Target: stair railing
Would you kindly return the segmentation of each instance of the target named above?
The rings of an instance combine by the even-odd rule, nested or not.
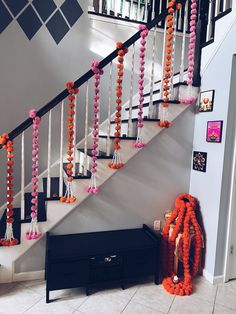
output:
[[[65,142],[65,128],[64,124],[65,118],[65,100],[69,95],[69,91],[65,89],[47,104],[37,111],[37,116],[42,118],[47,116],[47,119],[43,119],[47,142],[47,148],[45,148],[47,156],[47,168],[45,172],[46,176],[44,183],[45,200],[57,200],[61,198],[65,191],[64,177],[65,173],[64,153],[63,149]],[[90,80],[94,75],[94,71],[90,70],[74,82],[74,88],[78,88],[82,86],[85,90],[85,108],[84,131],[83,149],[81,149],[79,154],[75,148],[73,159],[73,178],[88,178],[92,175],[89,172],[90,168],[91,150],[90,152],[91,136],[89,129],[89,105],[90,101],[89,96]],[[26,168],[27,164],[26,159],[26,131],[31,127],[33,122],[31,118],[28,118],[13,130],[9,134],[9,140],[13,140],[21,136],[20,170],[21,169],[20,191],[17,195],[21,204],[21,218],[26,220],[26,207],[25,192],[26,176]],[[104,153],[103,157],[110,158],[112,153],[111,144],[111,118],[112,92],[114,79],[113,66],[113,60],[117,58],[117,54],[120,48],[117,48],[99,63],[98,68],[102,69],[109,65],[108,108],[108,120],[107,127],[106,146],[101,149]],[[159,75],[155,71],[156,49],[157,42],[156,38],[157,34],[157,26],[163,22],[168,14],[168,9],[166,8],[152,20],[146,24],[148,30],[154,29],[153,34],[153,39],[150,46],[152,53],[152,59],[150,89],[150,101],[152,108],[147,110],[147,117],[158,119],[157,115],[153,116],[154,90],[155,75]],[[59,159],[55,162],[52,158],[52,150],[53,140],[52,135],[54,112],[55,107],[59,109],[57,112],[59,123],[57,123],[59,136],[58,141]],[[133,118],[133,107],[132,107],[134,96],[133,83],[134,79],[138,79],[132,70],[130,81],[130,108],[128,116],[129,128],[126,138],[130,137]],[[128,48],[132,46],[130,50],[132,54],[132,60],[134,60],[137,53],[135,44],[140,38],[141,29],[123,43],[123,47]],[[73,145],[77,148],[77,119],[75,118],[73,124],[74,140]],[[183,36],[183,42],[186,42],[187,24],[186,17],[182,26],[185,32]],[[182,70],[185,59],[183,52],[179,61]],[[75,106],[75,116],[80,114],[80,107]],[[54,177],[56,173],[56,178],[57,192],[53,191],[54,187]],[[181,0],[177,2],[183,4],[183,9],[186,0]],[[81,102],[78,96],[74,103]],[[177,14],[176,16],[176,26],[178,23]],[[53,169],[59,164],[59,169]],[[184,43],[181,49],[185,49]],[[176,32],[172,35],[176,37]],[[135,139],[133,136],[129,139]],[[161,79],[160,85],[163,84]],[[173,60],[175,55],[172,55]],[[162,67],[165,67],[163,62]]]

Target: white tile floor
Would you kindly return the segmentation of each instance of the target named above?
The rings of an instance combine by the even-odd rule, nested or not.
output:
[[[210,313],[221,314],[231,314],[236,313],[236,280],[226,284],[212,285],[206,281],[203,277],[199,277],[194,280],[195,293],[188,297],[175,297],[165,292],[161,285],[157,286],[150,281],[133,285],[125,290],[113,286],[108,289],[97,289],[92,291],[92,295],[86,297],[84,289],[75,289],[58,291],[52,292],[50,296],[55,301],[48,304],[45,303],[45,281],[32,281],[0,285],[0,314],[19,314],[23,313],[32,314],[84,314],[118,314],[122,313],[127,314],[161,314],[165,313],[176,314],[206,314]]]

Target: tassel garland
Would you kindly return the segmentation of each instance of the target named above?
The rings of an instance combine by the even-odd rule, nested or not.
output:
[[[15,239],[13,231],[14,213],[13,204],[14,198],[13,193],[14,182],[13,184],[14,175],[13,177],[14,168],[13,170],[14,160],[14,152],[13,141],[10,141],[9,138],[8,134],[4,133],[0,138],[0,143],[6,151],[7,153],[7,178],[6,176],[7,184],[7,202],[6,223],[6,229],[4,238],[0,239],[0,244],[3,246],[13,246],[18,244],[19,243],[18,239]]]
[[[95,79],[94,84],[94,93],[95,91],[93,106],[94,107],[93,111],[94,115],[93,120],[93,129],[92,134],[93,136],[92,141],[93,139],[92,149],[93,147],[92,153],[93,157],[92,158],[92,162],[91,167],[92,165],[91,174],[92,172],[90,184],[87,190],[87,192],[94,194],[97,194],[99,190],[96,183],[97,163],[96,164],[98,152],[97,147],[98,149],[99,133],[99,122],[100,100],[100,86],[99,88],[101,75],[104,73],[103,70],[98,68],[99,64],[99,62],[97,61],[93,61],[92,64],[91,68],[95,75],[94,76]]]
[[[144,62],[145,57],[145,53],[146,47],[145,49],[146,43],[146,38],[148,35],[149,31],[145,25],[140,25],[139,27],[141,40],[140,41],[140,45],[141,43],[139,58],[140,56],[140,65],[139,69],[140,71],[138,85],[139,83],[139,101],[138,110],[139,108],[138,117],[138,133],[136,141],[134,144],[135,149],[136,148],[141,148],[145,146],[143,142],[142,136],[143,122],[143,100],[144,102],[143,91],[144,87],[143,86],[144,81],[145,61]]]
[[[67,159],[68,163],[66,167],[67,169],[67,178],[66,191],[64,196],[60,198],[60,201],[64,203],[72,203],[76,201],[76,198],[73,193],[72,189],[73,175],[74,145],[74,137],[76,136],[74,133],[74,120],[75,112],[74,107],[75,109],[75,95],[79,92],[79,88],[74,88],[74,82],[68,82],[67,85],[67,89],[69,93],[68,100],[69,100],[68,107],[67,127],[68,131],[67,130],[68,138],[68,144]]]
[[[25,235],[27,240],[37,239],[38,238],[42,236],[42,234],[39,230],[38,223],[38,187],[39,189],[38,182],[38,178],[39,172],[38,174],[39,162],[39,126],[41,118],[36,115],[37,113],[35,109],[33,109],[29,111],[29,117],[33,119],[33,130],[32,151],[32,188],[31,197],[32,195],[31,204],[31,221],[30,225],[29,230]]]
[[[124,64],[124,57],[127,52],[128,52],[128,48],[124,48],[122,42],[117,42],[117,49],[119,49],[117,53],[118,55],[118,63],[117,67],[118,71],[117,75],[118,75],[116,91],[116,110],[115,117],[116,115],[115,122],[116,124],[114,136],[115,136],[114,143],[114,152],[112,162],[109,163],[108,166],[113,169],[119,169],[123,167],[124,165],[122,162],[119,150],[120,150],[120,141],[121,131],[120,133],[121,127],[121,121],[122,99],[122,90],[123,76],[124,72],[123,71],[124,67],[123,62]]]

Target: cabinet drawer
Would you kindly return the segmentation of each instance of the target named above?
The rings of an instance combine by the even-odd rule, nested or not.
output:
[[[49,289],[59,289],[77,287],[85,284],[88,283],[89,279],[89,261],[87,260],[78,260],[76,261],[56,263],[52,263],[49,267],[47,277]]]
[[[117,266],[121,265],[122,261],[122,259],[120,255],[119,255],[113,254],[115,255],[107,255],[92,257],[90,258],[90,262],[91,268],[104,267],[108,267]]]
[[[124,256],[124,277],[126,278],[138,276],[143,276],[150,275],[154,274],[156,265],[156,251],[153,249],[149,250],[147,250],[137,251],[131,252]]]
[[[110,281],[121,280],[122,276],[122,267],[120,266],[115,266],[111,267],[106,267],[92,268],[90,272],[90,282],[93,283],[105,282]]]

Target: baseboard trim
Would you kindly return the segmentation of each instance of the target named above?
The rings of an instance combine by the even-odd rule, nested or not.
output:
[[[214,276],[204,269],[203,270],[203,275],[208,281],[214,285],[216,284],[223,283],[224,281],[224,276],[222,275],[218,276]]]
[[[17,273],[13,274],[13,282],[26,281],[42,279],[44,279],[45,273],[45,271],[43,270],[41,271],[25,272],[21,273]]]

